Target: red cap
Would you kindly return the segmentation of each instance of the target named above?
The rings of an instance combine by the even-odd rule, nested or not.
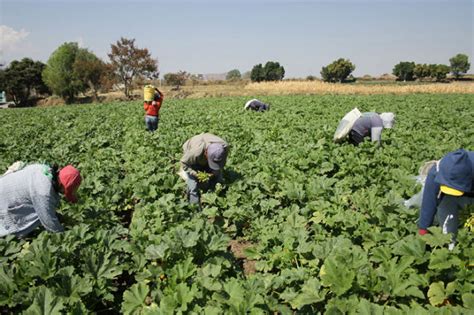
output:
[[[58,178],[60,183],[64,189],[65,198],[72,203],[77,203],[77,197],[76,192],[81,183],[82,179],[79,171],[71,165],[67,165],[66,167],[62,168],[59,172]]]

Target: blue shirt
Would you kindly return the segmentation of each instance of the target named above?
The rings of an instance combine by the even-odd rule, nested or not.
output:
[[[435,181],[435,178],[437,174],[436,166],[433,166],[429,172],[425,182],[419,222],[418,224],[419,228],[426,229],[431,226],[439,204],[441,202],[442,194],[440,194],[440,184]],[[474,188],[474,152],[470,151],[469,150],[468,155],[472,165],[473,175],[472,173],[473,183]],[[472,195],[472,192],[468,193]]]

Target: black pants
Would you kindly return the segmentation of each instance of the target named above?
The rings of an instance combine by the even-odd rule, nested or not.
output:
[[[349,134],[349,142],[356,146],[357,146],[362,142],[364,141],[364,137],[355,131],[353,130],[351,130]]]

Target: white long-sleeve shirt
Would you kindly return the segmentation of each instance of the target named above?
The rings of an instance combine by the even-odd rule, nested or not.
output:
[[[18,236],[24,236],[41,224],[49,231],[56,232],[62,232],[63,228],[56,215],[56,209],[59,204],[60,198],[58,194],[54,189],[50,175],[49,166],[42,164],[32,164],[22,169],[4,176],[0,176],[0,237],[10,234],[14,234]]]

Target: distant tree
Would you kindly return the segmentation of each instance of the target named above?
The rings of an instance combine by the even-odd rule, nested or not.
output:
[[[227,72],[226,76],[226,80],[231,81],[235,81],[240,80],[242,76],[240,71],[238,69],[234,69],[228,72]]]
[[[204,79],[204,75],[202,74],[192,74],[188,76],[188,78],[191,82],[193,86],[203,81]]]
[[[63,44],[54,51],[48,60],[47,66],[43,72],[43,80],[53,93],[64,98],[67,103],[71,102],[79,92],[83,92],[87,87],[77,76],[73,67],[78,53],[80,49],[77,43],[73,42]]]
[[[251,71],[247,71],[242,74],[242,79],[245,80],[249,80],[251,76]]]
[[[430,77],[430,66],[426,64],[416,64],[413,71],[415,76],[420,80],[424,79],[422,78]]]
[[[96,55],[86,49],[81,49],[77,52],[73,67],[73,71],[78,79],[89,87],[93,94],[94,100],[96,100],[98,91],[101,87],[104,82],[103,77],[108,75],[108,69],[105,63],[99,59]]]
[[[166,84],[169,85],[173,85],[177,87],[178,88],[183,85],[185,85],[186,81],[190,76],[190,74],[185,71],[180,71],[176,73],[168,73],[164,75],[164,79]]]
[[[139,76],[150,78],[158,78],[158,66],[157,60],[152,58],[147,48],[140,49],[135,46],[135,39],[130,39],[122,38],[114,44],[111,44],[111,53],[108,54],[113,69],[118,78],[118,81],[123,84],[125,97],[130,97],[132,84],[135,78]]]
[[[396,65],[393,69],[393,74],[398,77],[397,78],[398,80],[403,81],[410,81],[414,79],[414,73],[415,63],[413,62],[400,62],[400,63]]]
[[[451,71],[457,80],[463,74],[464,74],[469,70],[470,66],[470,64],[468,60],[468,56],[464,54],[457,54],[457,55],[453,57],[448,61],[450,61]]]
[[[317,78],[316,77],[312,75],[308,75],[306,78],[307,81],[315,81]]]
[[[355,65],[348,59],[339,58],[327,66],[322,68],[321,73],[322,79],[327,82],[344,82],[355,69]]]
[[[264,81],[278,81],[283,79],[285,74],[285,72],[284,67],[279,64],[279,62],[268,61],[263,68],[264,77],[265,77]]]
[[[441,81],[445,79],[446,79],[447,75],[450,71],[451,70],[449,66],[441,64],[431,64],[430,66],[429,64],[430,73],[430,77],[431,77],[437,81]]]
[[[40,94],[44,94],[49,92],[47,87],[42,80],[42,73],[46,65],[39,61],[34,61],[28,58],[25,58],[20,61],[13,61],[7,68],[0,70],[0,90],[5,91],[9,98],[12,99],[16,106],[28,106],[30,103],[30,99],[33,93]]]
[[[250,78],[252,82],[260,82],[265,80],[265,75],[264,70],[262,64],[258,64],[254,66],[251,71]]]

